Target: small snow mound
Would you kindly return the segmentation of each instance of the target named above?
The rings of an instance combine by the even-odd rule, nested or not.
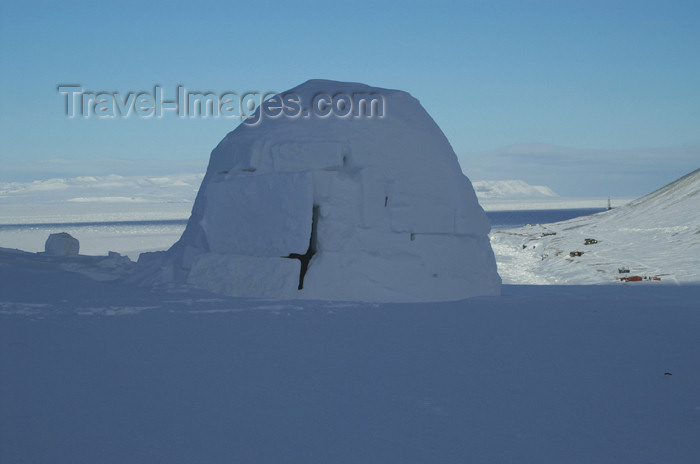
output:
[[[66,232],[62,232],[60,233],[50,234],[45,244],[45,252],[52,255],[77,255],[79,252],[79,241]]]

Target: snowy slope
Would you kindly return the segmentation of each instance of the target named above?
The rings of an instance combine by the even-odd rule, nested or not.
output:
[[[448,303],[414,304],[377,304],[257,300],[223,297],[181,288],[170,292],[132,287],[119,282],[96,282],[64,268],[69,261],[0,250],[0,460],[4,464],[34,463],[169,464],[216,463],[462,464],[466,462],[504,464],[618,464],[646,462],[692,463],[700,453],[700,313],[696,308],[700,287],[550,286],[546,287],[504,286],[502,297],[486,297]],[[99,261],[83,262],[77,268],[99,267]]]
[[[594,215],[557,223],[496,232],[492,236],[492,245],[497,256],[500,274],[506,282],[531,283],[613,283],[626,275],[618,272],[619,268],[630,268],[630,274],[650,277],[659,276],[662,282],[700,282],[700,177],[699,169],[660,189],[621,207]],[[584,245],[586,238],[597,239],[597,244]],[[582,256],[571,257],[569,252],[582,251]]]

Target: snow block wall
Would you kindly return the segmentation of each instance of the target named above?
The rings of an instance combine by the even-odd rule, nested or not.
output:
[[[318,116],[309,110],[299,117],[262,118],[257,124],[241,124],[215,147],[187,226],[180,240],[166,253],[145,255],[139,262],[150,272],[149,282],[186,282],[212,291],[235,296],[369,301],[438,301],[499,294],[501,282],[488,236],[490,225],[446,137],[416,99],[404,92],[342,82],[311,80],[281,95],[296,95],[303,105],[309,105],[316,95],[376,94],[384,101],[380,113],[372,116]]]

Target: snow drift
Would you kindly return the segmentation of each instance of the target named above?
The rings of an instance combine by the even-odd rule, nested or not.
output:
[[[469,180],[463,174],[448,140],[416,99],[405,92],[334,81],[311,80],[280,95],[296,95],[306,105],[317,95],[379,95],[384,107],[375,116],[321,117],[306,109],[301,117],[262,118],[257,125],[242,124],[226,136],[212,153],[187,226],[180,240],[167,252],[142,255],[142,282],[187,282],[211,291],[236,296],[371,301],[438,301],[499,294],[501,283],[488,237],[490,226]]]

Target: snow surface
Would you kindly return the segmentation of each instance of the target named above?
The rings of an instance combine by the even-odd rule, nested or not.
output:
[[[648,462],[694,463],[700,455],[700,321],[699,286],[504,286],[502,297],[480,297],[455,302],[383,304],[232,298],[185,288],[158,289],[134,287],[121,280],[96,282],[85,275],[129,273],[128,263],[117,257],[53,256],[0,249],[0,460],[3,464],[34,463],[168,464],[213,463],[347,463],[388,464],[451,463],[540,464],[545,463],[616,464]]]
[[[513,260],[505,267],[498,254],[501,274],[552,282],[540,256],[531,260],[538,247],[567,250],[568,242],[587,252],[575,261],[558,263],[568,269],[571,281],[591,282],[588,256],[612,261],[619,247],[640,258],[637,271],[651,271],[651,263],[672,263],[675,279],[614,285],[503,285],[502,296],[429,303],[375,303],[237,298],[211,294],[184,284],[144,288],[129,283],[137,264],[115,252],[105,256],[53,255],[0,248],[0,457],[2,464],[39,463],[169,464],[212,463],[333,463],[404,464],[481,462],[499,464],[559,463],[634,464],[642,462],[695,463],[700,455],[700,289],[698,273],[698,171],[625,207],[574,221],[494,234],[495,250],[511,249]],[[593,231],[599,243],[583,247],[581,240]],[[557,236],[541,234],[556,228]]]
[[[404,92],[335,81],[311,80],[287,92],[300,96],[302,102],[311,102],[318,93],[380,95],[384,98],[383,116],[356,118],[324,117],[263,119],[258,125],[242,124],[223,139],[213,152],[183,237],[166,253],[143,255],[138,261],[146,269],[139,278],[144,283],[188,282],[226,295],[362,301],[427,301],[452,300],[481,295],[498,295],[501,285],[488,237],[490,227],[469,180],[462,173],[457,158],[445,136],[416,99]],[[292,255],[311,257],[307,268],[302,261],[289,263]]]
[[[493,232],[491,241],[498,260],[499,273],[505,282],[540,284],[583,284],[620,282],[620,277],[635,275],[651,278],[659,277],[660,281],[645,282],[654,285],[665,282],[678,283],[700,282],[700,266],[698,260],[700,253],[700,170],[697,170],[648,195],[617,208],[593,215],[562,222]],[[586,238],[596,239],[596,244],[584,245]],[[570,257],[570,252],[583,251],[583,256]],[[630,273],[620,274],[619,268],[629,269]]]

